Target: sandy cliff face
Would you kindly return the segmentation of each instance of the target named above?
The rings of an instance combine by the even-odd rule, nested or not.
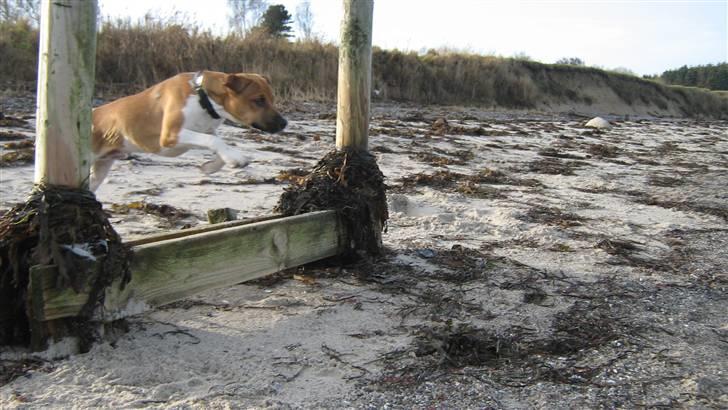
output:
[[[563,112],[571,111],[589,114],[642,115],[680,117],[715,118],[728,118],[728,98],[719,93],[693,87],[669,86],[631,76],[587,68],[548,65],[527,63],[514,70],[514,74],[530,79],[538,90],[533,97],[535,107],[548,111]]]
[[[692,87],[670,86],[633,76],[590,67],[546,64],[528,61],[478,56],[449,55],[401,56],[394,58],[396,53],[382,51],[374,57],[373,78],[376,99],[399,100],[422,104],[471,105],[499,109],[524,109],[548,112],[573,112],[589,115],[630,115],[705,118],[728,118],[728,99],[725,94]]]

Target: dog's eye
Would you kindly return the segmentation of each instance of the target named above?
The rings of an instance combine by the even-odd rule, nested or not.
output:
[[[265,97],[262,96],[255,99],[254,102],[258,107],[265,107],[266,103],[266,101]]]

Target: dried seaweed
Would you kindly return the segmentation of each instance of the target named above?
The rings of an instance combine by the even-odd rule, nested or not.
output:
[[[453,172],[446,170],[437,171],[431,174],[418,173],[410,176],[406,176],[400,179],[403,188],[407,189],[419,186],[428,186],[443,189],[456,187],[457,191],[466,194],[472,193],[477,194],[482,193],[478,186],[481,184],[526,186],[536,187],[542,185],[538,181],[531,179],[525,179],[513,177],[501,171],[489,168],[485,168],[471,175]]]
[[[3,153],[0,157],[0,167],[5,167],[17,165],[21,165],[32,164],[35,158],[35,153],[34,148],[22,148],[13,150]]]
[[[11,116],[5,115],[0,112],[0,126],[5,127],[28,127],[29,123],[25,120]]]
[[[406,126],[387,127],[382,124],[382,127],[371,127],[369,131],[370,135],[384,135],[392,137],[396,137],[415,138],[422,135],[421,131],[415,128],[411,128]]]
[[[672,270],[667,260],[650,256],[646,253],[644,244],[639,243],[632,241],[616,239],[603,239],[596,244],[596,247],[603,250],[616,258],[608,262],[615,264],[625,264],[631,266],[639,267],[662,271]]]
[[[596,247],[602,249],[606,252],[611,255],[620,256],[627,256],[631,254],[631,253],[640,249],[637,244],[631,241],[622,240],[614,239],[604,239],[597,243]]]
[[[484,279],[489,268],[489,263],[492,256],[473,249],[457,245],[453,245],[451,249],[436,252],[431,261],[436,264],[446,269],[437,272],[438,276],[447,282],[456,283],[460,284]]]
[[[675,176],[653,174],[648,175],[647,182],[649,185],[663,187],[673,187],[682,185],[686,183],[686,181],[683,177],[679,175]]]
[[[482,312],[482,304],[475,302],[465,301],[463,292],[446,289],[428,288],[421,292],[411,292],[417,302],[403,305],[399,310],[399,314],[403,319],[416,313],[434,321],[451,320],[470,314],[477,314]]]
[[[415,363],[399,370],[400,374],[415,373],[420,375],[436,373],[436,369],[462,369],[468,367],[488,368],[491,380],[510,386],[514,384],[525,386],[545,381],[566,384],[599,384],[595,379],[610,362],[578,365],[579,361],[591,350],[600,348],[615,340],[629,337],[637,330],[617,317],[607,308],[591,302],[578,302],[566,311],[556,315],[549,335],[537,337],[536,330],[517,326],[498,332],[465,324],[454,325],[449,322],[444,325],[422,326],[415,332],[412,351],[418,359]],[[424,378],[414,377],[418,381]]]
[[[416,160],[435,166],[441,167],[451,165],[465,165],[475,157],[472,151],[462,150],[464,151],[448,152],[444,152],[445,155],[439,155],[433,152],[420,152],[410,156],[410,159]]]
[[[536,154],[547,157],[567,159],[577,159],[581,160],[586,158],[582,156],[577,155],[564,152],[559,149],[555,147],[547,147],[540,149]]]
[[[281,170],[276,177],[277,181],[297,184],[302,182],[308,174],[309,172],[302,168],[289,168],[291,169]]]
[[[675,153],[681,151],[685,150],[681,148],[677,144],[671,141],[665,141],[660,144],[655,150],[656,153],[663,156]]]
[[[478,184],[472,181],[465,181],[460,183],[459,183],[455,190],[462,194],[473,198],[482,199],[496,199],[507,198],[506,191],[508,190],[504,189],[496,188],[484,185]]]
[[[52,369],[52,365],[48,362],[39,358],[28,357],[23,359],[17,360],[0,359],[0,386],[3,386],[18,378],[26,375],[32,371],[48,372]]]
[[[165,204],[156,204],[143,201],[136,201],[125,204],[112,204],[111,208],[113,212],[121,214],[127,214],[134,210],[166,219],[170,222],[174,222],[188,217],[192,215],[190,212]]]
[[[588,146],[587,152],[592,155],[596,157],[603,158],[616,158],[620,151],[619,148],[613,145],[605,144],[594,144]]]
[[[719,217],[728,222],[728,206],[717,203],[702,203],[690,201],[684,201],[686,202],[661,199],[638,192],[633,195],[637,198],[632,199],[633,202],[639,203],[652,206],[656,206],[668,209],[674,209],[682,211],[686,211],[702,213]]]
[[[17,205],[0,218],[0,296],[5,309],[11,312],[12,319],[0,323],[0,343],[26,345],[30,342],[30,329],[26,309],[30,267],[37,265],[54,265],[58,267],[57,287],[68,287],[89,293],[89,298],[77,318],[69,320],[69,329],[80,338],[82,350],[88,349],[96,336],[97,326],[92,324],[94,314],[98,306],[103,303],[104,291],[117,278],[129,280],[128,262],[129,254],[109,222],[106,214],[92,192],[85,190],[45,185],[36,187],[26,203]]]
[[[3,143],[3,148],[8,149],[21,149],[32,148],[36,147],[34,141],[25,139],[24,140],[18,141],[8,142],[4,144]]]
[[[353,150],[334,150],[325,155],[308,175],[284,191],[277,204],[275,210],[286,216],[290,216],[320,210],[335,209],[341,216],[351,244],[349,256],[379,256],[382,252],[381,232],[388,218],[385,189],[384,177],[377,164],[374,156],[365,151]]]
[[[561,161],[552,157],[546,157],[539,160],[534,161],[528,164],[528,170],[531,172],[535,172],[544,174],[561,175],[574,175],[574,169],[575,169],[585,164],[580,161]]]
[[[440,171],[437,171],[431,174],[419,173],[401,178],[401,183],[404,188],[409,188],[417,186],[428,186],[438,188],[452,188],[457,181],[468,177],[466,175],[445,170]]]
[[[446,135],[463,135],[480,136],[503,135],[503,131],[491,130],[485,130],[482,126],[472,127],[468,127],[456,125],[452,125],[444,118],[439,118],[435,120],[431,126],[431,135],[443,136]]]
[[[24,140],[28,137],[24,135],[16,132],[0,130],[0,141],[9,141]]]
[[[559,226],[565,228],[576,226],[580,226],[582,222],[587,219],[575,214],[564,212],[557,208],[542,206],[538,205],[532,207],[524,214],[517,217],[521,220],[532,223],[536,223]]]
[[[518,347],[515,338],[504,335],[500,335],[468,325],[461,325],[453,328],[447,325],[442,327],[428,328],[423,328],[415,341],[415,356],[420,357],[432,355],[437,356],[438,365],[451,368],[460,368],[468,366],[495,366],[500,360],[518,355]]]

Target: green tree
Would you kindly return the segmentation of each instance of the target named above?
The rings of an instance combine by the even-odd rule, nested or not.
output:
[[[292,21],[292,17],[283,5],[271,5],[263,15],[260,27],[266,31],[266,33],[274,37],[288,38],[292,36],[291,33],[292,29],[291,25]]]
[[[669,70],[662,73],[660,77],[662,81],[668,84],[676,84],[690,86],[694,86],[716,90],[728,90],[728,63],[721,63],[717,64],[709,64],[702,66],[697,66],[693,67],[683,66],[677,69]]]

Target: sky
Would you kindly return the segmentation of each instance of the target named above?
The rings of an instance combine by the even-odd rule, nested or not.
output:
[[[552,63],[563,57],[578,57],[588,65],[611,69],[625,68],[638,74],[659,74],[668,69],[728,61],[728,0],[659,1],[633,0],[590,1],[542,0],[374,0],[373,44],[382,48],[421,52],[431,49],[446,48],[481,54],[505,56],[525,55],[536,61]],[[226,0],[99,0],[102,16],[139,18],[149,11],[167,17],[177,11],[190,21],[219,33],[228,29]],[[339,28],[343,8],[340,0],[310,0],[314,31],[322,40],[338,42]],[[295,18],[296,7],[302,0],[268,0],[268,4],[283,4]]]

